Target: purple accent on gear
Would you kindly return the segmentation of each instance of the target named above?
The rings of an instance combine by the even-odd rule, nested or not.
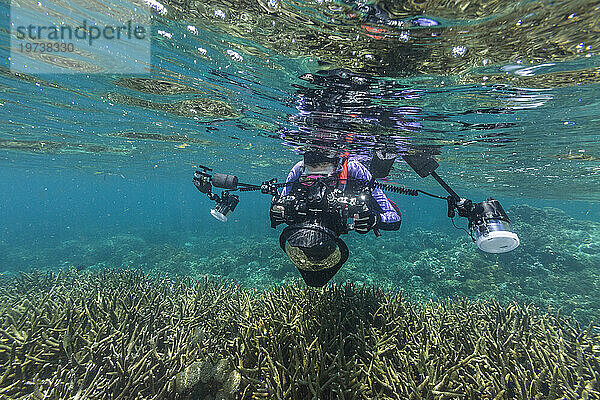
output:
[[[396,211],[387,197],[381,189],[377,188],[372,192],[372,196],[383,210],[379,214],[380,224],[389,224],[401,222],[401,216]],[[348,160],[348,178],[351,178],[370,181],[372,177],[372,175],[364,165],[357,161],[353,160]],[[304,165],[303,161],[299,161],[291,170],[286,180],[286,183],[294,182],[298,180],[304,169]],[[283,188],[281,195],[284,196],[288,195],[291,187],[291,184]]]

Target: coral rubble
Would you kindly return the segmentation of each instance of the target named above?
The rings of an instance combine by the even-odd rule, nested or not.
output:
[[[568,317],[539,312],[532,306],[504,305],[494,302],[456,300],[420,306],[372,286],[331,285],[321,290],[286,284],[264,292],[251,292],[217,281],[150,275],[131,270],[84,271],[64,270],[58,273],[31,272],[0,279],[0,398],[73,399],[258,399],[262,398],[285,399],[434,399],[455,398],[478,399],[520,399],[597,398],[600,394],[600,335],[591,325],[585,330]]]

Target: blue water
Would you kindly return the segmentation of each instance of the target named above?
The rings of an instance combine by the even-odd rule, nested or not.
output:
[[[292,0],[189,1],[185,0],[0,0],[0,398],[72,399],[427,398],[599,398],[600,243],[600,7],[597,1],[495,0],[434,1]],[[389,175],[379,182],[425,191],[415,197],[386,192],[399,208],[403,223],[398,231],[341,234],[350,256],[324,289],[310,288],[279,243],[285,224],[271,228],[269,214],[272,197],[259,191],[236,191],[240,203],[224,224],[210,215],[215,203],[193,185],[194,172],[206,166],[256,186],[275,177],[281,183],[307,150],[317,148],[369,164],[372,153],[385,148],[399,154]],[[473,242],[465,217],[448,218],[446,192],[432,177],[420,178],[402,156],[424,154],[440,163],[436,171],[460,197],[480,202],[493,197],[502,204],[521,243],[518,248],[502,254],[483,253]],[[48,36],[21,38],[24,26],[75,26],[84,22],[97,27],[132,23],[147,29],[145,40],[107,39],[91,44],[70,39],[60,43]],[[72,41],[73,51],[27,51]],[[343,256],[335,250],[326,261]]]
[[[509,210],[515,205],[564,210],[564,214],[545,213],[551,221],[537,221],[541,237],[577,237],[584,242],[560,249],[561,243],[541,243],[515,250],[516,255],[490,256],[477,251],[463,231],[455,229],[447,218],[444,200],[389,194],[403,213],[402,229],[382,237],[347,235],[354,275],[339,275],[339,281],[356,279],[403,290],[409,277],[402,274],[418,263],[410,258],[416,234],[431,238],[422,248],[452,256],[453,251],[489,267],[500,264],[507,280],[518,280],[524,264],[557,269],[548,259],[538,260],[546,246],[563,253],[567,273],[569,258],[584,257],[586,273],[600,277],[595,257],[600,219],[599,64],[593,5],[558,4],[521,2],[513,7],[487,4],[480,12],[467,7],[465,15],[439,5],[419,10],[391,4],[270,2],[271,12],[241,4],[239,11],[217,4],[195,8],[177,3],[165,3],[167,15],[151,10],[151,61],[145,74],[110,73],[30,74],[10,70],[9,3],[0,3],[2,30],[0,89],[0,271],[11,273],[36,269],[127,267],[157,270],[168,263],[168,272],[198,276],[209,274],[260,288],[299,276],[278,246],[279,230],[270,229],[268,218],[270,197],[254,192],[240,194],[241,202],[226,224],[217,221],[208,214],[213,204],[193,187],[191,178],[200,163],[221,172],[239,175],[240,181],[258,184],[275,176],[281,181],[301,156],[301,149],[310,143],[363,157],[385,143],[403,154],[424,147],[433,149],[440,164],[438,171],[460,195],[479,202],[493,195]],[[421,179],[399,158],[389,178],[394,183],[446,196],[432,178]],[[247,279],[219,268],[214,261],[221,258],[247,272]],[[405,258],[392,265],[380,248],[388,246]],[[172,93],[150,87],[162,82],[181,85]],[[386,271],[400,271],[384,282],[373,263]],[[544,293],[528,290],[526,299],[546,301]],[[433,290],[431,298],[462,294]],[[68,15],[62,4],[45,3]],[[468,295],[489,298],[490,292],[474,292]],[[505,300],[524,300],[508,291]],[[221,102],[206,112],[208,100]],[[304,17],[317,25],[297,24]],[[270,274],[281,264],[283,275]],[[521,237],[524,245],[537,235]],[[447,262],[431,258],[433,265]]]
[[[75,239],[84,241],[123,233],[134,234],[141,231],[181,247],[189,236],[211,234],[226,242],[246,235],[263,236],[268,241],[277,242],[280,231],[270,228],[268,221],[269,196],[258,193],[245,193],[229,222],[223,223],[210,216],[209,210],[215,205],[192,186],[190,169],[168,177],[155,177],[150,174],[133,173],[129,176],[84,173],[76,170],[64,170],[59,173],[42,169],[19,169],[7,166],[0,187],[3,200],[0,217],[2,221],[1,242],[7,246],[18,245],[35,254],[37,249]],[[455,237],[465,236],[463,232],[454,229],[446,215],[446,205],[443,201],[422,196],[416,198],[394,194],[388,196],[397,203],[403,215],[401,231],[384,235],[402,243],[404,233],[417,229],[437,230],[446,232]],[[515,205],[526,204],[536,208],[553,207],[563,210],[572,218],[593,221],[600,221],[600,207],[596,202],[576,201],[568,202],[555,200],[499,196],[506,210]],[[11,265],[10,271],[58,267],[52,263],[45,265],[42,257],[41,264]],[[490,193],[476,190],[462,190],[475,200],[484,200]],[[372,238],[354,235],[352,241],[359,243]],[[442,190],[431,186],[428,190],[443,194]]]

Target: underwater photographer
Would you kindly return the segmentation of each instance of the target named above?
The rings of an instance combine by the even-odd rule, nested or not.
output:
[[[376,181],[387,176],[396,159],[396,154],[383,150],[374,151],[368,168],[362,163],[322,150],[306,151],[304,160],[295,165],[284,183],[278,183],[275,178],[258,185],[239,182],[237,176],[211,172],[210,168],[203,166],[194,174],[193,182],[197,189],[208,196],[216,205],[210,212],[216,219],[225,222],[239,202],[239,197],[232,192],[259,191],[272,197],[269,214],[271,227],[287,224],[279,238],[280,246],[297,268],[308,286],[322,287],[331,279],[348,259],[350,250],[339,236],[354,231],[364,234],[372,230],[377,237],[381,230],[395,231],[400,228],[401,217],[397,207],[385,196],[384,191],[413,196],[422,194],[443,200],[447,203],[448,216],[453,222],[456,215],[467,218],[469,235],[480,250],[489,253],[503,253],[515,249],[520,243],[518,236],[511,231],[510,220],[498,201],[492,198],[476,204],[470,199],[460,197],[435,171],[439,164],[429,153],[406,154],[401,157],[421,178],[431,176],[450,194],[445,197],[426,192]],[[220,196],[212,191],[212,186],[224,189]]]
[[[290,172],[280,196],[274,196],[270,209],[271,224],[273,228],[282,223],[290,225],[283,231],[279,244],[298,269],[308,286],[323,286],[336,274],[348,257],[348,249],[338,236],[352,230],[364,235],[372,230],[379,236],[379,230],[394,231],[400,229],[401,217],[398,207],[388,199],[381,189],[370,190],[365,184],[373,180],[372,174],[363,164],[331,150],[314,148],[304,151],[303,160],[295,165]],[[353,220],[351,224],[346,223],[349,217]],[[339,207],[344,204],[349,207]]]
[[[236,176],[217,173],[211,174],[212,169],[201,166],[202,171],[196,171],[193,181],[197,188],[216,203],[210,214],[224,222],[238,204],[239,198],[233,191],[259,191],[272,197],[269,213],[271,228],[286,224],[279,238],[280,246],[299,271],[307,285],[321,288],[338,272],[349,256],[349,250],[340,236],[354,231],[362,235],[371,231],[378,237],[381,231],[398,231],[401,223],[400,211],[384,192],[415,196],[422,194],[446,201],[449,217],[453,218],[457,214],[468,219],[469,234],[478,247],[485,252],[498,253],[509,251],[519,246],[519,238],[510,230],[510,220],[498,202],[491,198],[478,204],[458,195],[435,171],[439,165],[433,156],[440,152],[433,146],[416,146],[407,141],[404,135],[421,129],[421,109],[401,103],[420,97],[418,91],[404,85],[378,79],[344,69],[334,69],[303,75],[298,78],[307,85],[298,84],[294,104],[298,112],[289,120],[296,129],[281,129],[280,138],[284,144],[302,152],[304,159],[293,166],[284,184],[272,179],[259,185],[240,183]],[[445,197],[378,181],[388,177],[395,162],[401,159],[421,177],[432,176],[449,195]],[[225,189],[220,196],[212,192],[212,186]],[[377,133],[388,130],[394,133],[382,137]],[[393,101],[386,105],[381,105],[381,97]]]

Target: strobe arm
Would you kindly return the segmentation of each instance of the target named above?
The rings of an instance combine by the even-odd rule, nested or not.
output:
[[[231,190],[237,189],[238,185],[238,177],[234,175],[225,174],[219,173],[214,173],[212,177],[212,183],[215,187],[220,188]]]
[[[439,163],[434,159],[432,155],[426,152],[420,152],[422,153],[408,154],[403,156],[404,161],[422,178],[424,178],[430,175],[450,194],[446,197],[448,208],[448,218],[454,218],[457,209],[460,216],[468,218],[472,211],[472,201],[460,197],[435,171],[439,167]]]
[[[211,215],[222,222],[226,222],[228,217],[234,210],[239,202],[239,197],[231,192],[238,191],[260,191],[264,194],[272,195],[275,199],[278,195],[277,189],[288,184],[278,184],[276,179],[264,182],[260,185],[250,184],[239,182],[237,176],[233,175],[218,173],[211,173],[213,169],[200,165],[198,170],[194,172],[193,182],[197,189],[201,192],[207,195],[210,200],[215,202],[215,207],[210,211]],[[213,186],[217,188],[226,189],[222,191],[220,196],[212,191]]]
[[[460,202],[461,198],[435,171],[432,171],[431,174],[432,177],[445,189],[456,202]]]
[[[198,190],[208,195],[212,190],[212,186],[230,191],[240,190],[243,191],[260,190],[261,186],[239,182],[237,176],[228,174],[216,173],[211,175],[212,169],[203,166],[199,166],[202,170],[195,171],[193,181]]]
[[[440,184],[449,195],[445,198],[448,206],[448,218],[454,218],[457,212],[460,217],[464,217],[468,219],[471,226],[473,221],[478,218],[477,207],[472,200],[460,197],[435,171],[439,166],[438,162],[429,154],[423,153],[421,154],[406,155],[402,157],[415,171],[421,177],[426,177],[430,175]]]
[[[480,250],[489,253],[504,253],[519,247],[520,240],[516,234],[511,231],[510,220],[498,201],[492,198],[476,204],[471,200],[460,197],[435,171],[439,165],[432,155],[423,152],[404,156],[404,160],[415,170],[420,177],[432,176],[449,194],[447,198],[448,210],[448,217],[453,219],[457,210],[459,216],[467,218],[469,223],[469,234]]]

